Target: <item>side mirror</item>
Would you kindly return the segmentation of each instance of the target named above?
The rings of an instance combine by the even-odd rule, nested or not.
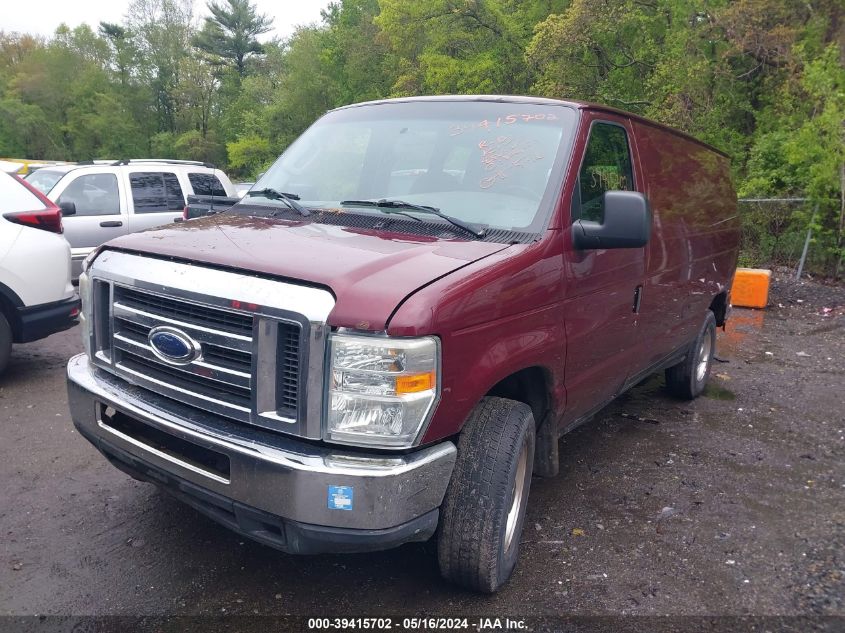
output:
[[[588,220],[577,220],[572,227],[573,242],[576,249],[583,250],[598,249],[637,248],[645,246],[649,242],[651,227],[651,211],[646,198],[638,192],[622,191],[609,191],[604,194],[604,217],[601,223]]]
[[[76,215],[76,207],[74,202],[68,201],[58,203],[58,205],[64,217]]]

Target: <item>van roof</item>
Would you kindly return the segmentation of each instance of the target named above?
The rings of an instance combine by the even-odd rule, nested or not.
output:
[[[436,95],[430,96],[403,97],[362,102],[339,107],[331,111],[358,107],[391,103],[416,102],[455,102],[466,101],[564,106],[582,110],[594,110],[607,112],[625,116],[647,125],[661,129],[684,138],[730,159],[729,155],[723,151],[687,133],[667,125],[652,120],[637,114],[609,106],[580,100],[566,100],[532,96],[506,95]]]

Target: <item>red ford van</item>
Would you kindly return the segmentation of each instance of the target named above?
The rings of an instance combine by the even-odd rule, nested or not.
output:
[[[667,388],[682,399],[699,396],[708,380],[718,326],[725,324],[740,235],[728,157],[699,141],[643,118],[601,106],[537,98],[480,96],[397,99],[352,105],[328,112],[294,142],[239,203],[225,213],[116,239],[89,256],[81,280],[85,352],[68,363],[69,401],[75,425],[111,462],[134,477],[157,484],[239,533],[290,553],[361,552],[437,537],[441,574],[457,584],[487,593],[498,589],[514,571],[532,477],[558,473],[558,439],[649,374],[665,369]]]

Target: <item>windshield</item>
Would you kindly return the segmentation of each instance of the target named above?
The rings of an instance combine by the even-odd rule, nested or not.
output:
[[[296,195],[302,207],[354,208],[356,213],[380,214],[378,208],[355,205],[354,201],[390,199],[434,207],[446,214],[462,221],[504,230],[537,231],[543,227],[563,173],[563,163],[578,114],[567,106],[481,101],[417,101],[389,103],[349,108],[331,112],[316,122],[280,157],[255,186],[241,205],[280,205],[270,197],[252,195],[266,188]],[[440,221],[411,209],[402,210],[427,221]]]
[[[53,171],[41,168],[35,171],[26,176],[26,181],[41,192],[46,195],[64,175],[67,171]]]

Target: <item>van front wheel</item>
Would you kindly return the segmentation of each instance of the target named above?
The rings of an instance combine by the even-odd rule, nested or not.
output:
[[[677,397],[690,400],[695,398],[703,392],[709,378],[716,345],[716,321],[713,312],[708,310],[700,332],[691,346],[686,358],[681,363],[666,369],[665,373],[667,389]]]
[[[488,593],[494,593],[508,580],[516,564],[533,468],[535,440],[535,424],[531,408],[522,402],[489,396],[481,401],[464,426],[458,444],[458,456],[441,511],[438,541],[438,557],[441,574],[445,579],[472,590]]]

